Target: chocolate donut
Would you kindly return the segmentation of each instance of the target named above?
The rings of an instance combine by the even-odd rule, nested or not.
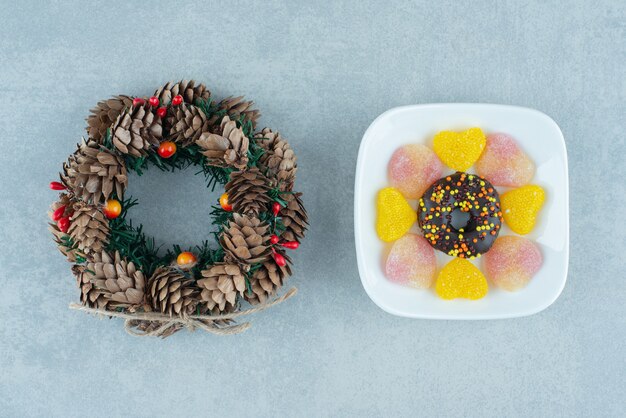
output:
[[[418,214],[418,221],[425,238],[434,248],[452,256],[473,259],[488,251],[498,236],[502,222],[502,215],[500,204],[499,195],[494,186],[478,175],[458,172],[439,180],[429,187],[419,201]]]

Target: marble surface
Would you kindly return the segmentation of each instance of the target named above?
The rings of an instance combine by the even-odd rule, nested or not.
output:
[[[47,2],[2,0],[0,34],[0,188],[3,200],[0,217],[0,416],[293,416],[624,416],[625,281],[623,275],[625,224],[611,221],[626,205],[624,150],[626,6],[621,1],[558,2],[425,2],[377,1],[150,2]],[[78,295],[68,265],[56,251],[47,230],[45,211],[55,195],[46,188],[82,134],[87,110],[100,99],[116,93],[147,95],[162,82],[185,77],[206,81],[216,96],[244,94],[255,100],[263,114],[261,124],[277,128],[291,141],[300,159],[298,187],[304,191],[312,226],[307,242],[294,257],[297,272],[291,283],[299,288],[298,297],[255,318],[253,328],[241,336],[216,337],[199,333],[181,333],[164,341],[129,337],[118,320],[99,320],[66,308]],[[392,106],[431,102],[479,102],[512,104],[536,108],[550,115],[562,128],[568,147],[571,185],[571,255],[569,280],[560,298],[546,311],[528,318],[482,322],[407,320],[387,315],[368,299],[358,279],[353,238],[353,186],[356,155],[363,131],[376,116]],[[196,226],[206,221],[207,198],[201,182],[190,172],[131,181],[143,201],[162,202],[162,210],[138,209],[133,219],[146,224],[163,242],[196,242],[202,238]],[[146,187],[164,197],[156,200]]]

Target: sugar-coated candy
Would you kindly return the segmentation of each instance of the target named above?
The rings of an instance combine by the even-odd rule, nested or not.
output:
[[[388,172],[391,185],[396,188],[408,199],[418,199],[430,185],[442,175],[443,166],[440,160],[430,148],[424,145],[418,144],[410,144],[398,148],[393,154],[388,165]]]
[[[527,185],[501,194],[500,198],[503,215],[506,224],[515,232],[522,235],[527,234],[532,231],[535,226],[538,214],[544,203],[545,197],[545,192],[540,186],[534,185]]]
[[[442,131],[436,134],[433,141],[433,147],[435,152],[444,164],[457,171],[465,171],[471,167],[478,159],[485,148],[486,140],[484,133],[480,128],[475,127],[462,132],[446,131]]]
[[[543,258],[539,247],[531,241],[522,237],[510,235],[499,237],[490,250],[484,257],[484,266],[487,277],[493,284],[507,291],[514,291],[525,287],[540,268],[543,262]]]
[[[391,187],[380,190],[377,197],[377,213],[376,230],[380,239],[386,242],[394,241],[406,234],[417,219],[416,211],[410,206],[398,189]]]
[[[400,284],[417,288],[424,289],[430,287],[435,278],[436,270],[436,259],[434,250],[423,237],[415,234],[408,234],[394,242],[386,261],[385,268],[386,277],[391,281]]]
[[[529,183],[533,176],[535,171],[535,166],[533,162],[520,147],[512,136],[502,133],[495,133],[487,136],[485,149],[476,163],[476,167],[478,174],[484,177],[496,186],[519,187]]]
[[[471,263],[465,259],[455,258],[446,265],[440,272],[437,277],[435,287],[436,293],[443,299],[449,300],[457,298],[464,298],[474,300],[483,298],[488,292],[488,285],[485,277],[480,270]]]

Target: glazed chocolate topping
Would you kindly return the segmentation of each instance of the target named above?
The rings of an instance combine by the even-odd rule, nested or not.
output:
[[[502,223],[502,214],[500,206],[499,194],[489,182],[479,175],[458,172],[439,180],[428,188],[420,200],[418,210],[418,221],[425,238],[434,248],[452,256],[473,259],[488,251],[497,237]]]

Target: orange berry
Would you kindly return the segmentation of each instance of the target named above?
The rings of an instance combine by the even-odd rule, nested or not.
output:
[[[229,204],[228,199],[228,194],[226,193],[224,193],[220,196],[219,201],[220,205],[224,210],[229,212],[233,210],[233,208],[231,204]]]
[[[177,260],[177,264],[181,267],[188,266],[196,262],[197,260],[196,256],[191,252],[182,252],[178,255]]]
[[[166,159],[171,157],[176,153],[177,147],[175,143],[170,141],[165,141],[160,144],[158,148],[158,152],[159,156]]]
[[[118,200],[114,199],[110,199],[108,200],[107,200],[104,206],[103,211],[104,215],[109,219],[114,219],[118,217],[121,213],[122,207],[121,203]]]

